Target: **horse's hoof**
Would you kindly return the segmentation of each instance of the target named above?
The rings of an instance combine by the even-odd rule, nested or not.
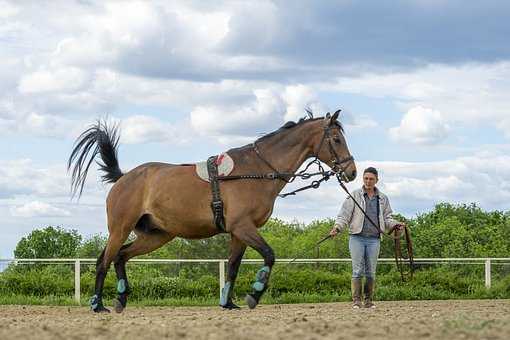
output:
[[[220,305],[223,309],[227,309],[230,310],[235,309],[239,309],[242,307],[240,307],[232,302],[233,301],[229,301],[226,305]]]
[[[257,305],[258,303],[254,297],[249,294],[247,294],[245,298],[245,301],[250,309],[254,309]]]
[[[114,309],[116,313],[122,313],[124,308],[125,308],[122,304],[118,299],[114,299],[113,302]]]
[[[106,308],[103,306],[99,306],[94,309],[91,310],[95,313],[110,313],[110,310]]]

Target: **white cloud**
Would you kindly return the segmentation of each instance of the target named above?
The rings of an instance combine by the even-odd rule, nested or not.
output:
[[[411,200],[405,204],[412,204],[419,201],[437,202],[441,201],[454,202],[477,202],[489,209],[504,209],[508,207],[507,202],[510,197],[510,181],[505,174],[510,172],[510,157],[503,154],[493,154],[479,153],[472,156],[458,158],[446,161],[421,163],[399,162],[376,162],[383,170],[383,181],[385,190],[390,194],[403,201]]]
[[[434,202],[443,201],[447,201],[457,194],[459,190],[465,191],[467,190],[472,191],[476,190],[475,186],[471,183],[465,183],[458,177],[454,175],[446,175],[433,178],[424,179],[412,178],[400,178],[396,181],[391,181],[391,176],[389,180],[384,182],[384,187],[387,192],[395,197],[404,198],[408,198],[416,200],[426,200]]]
[[[403,117],[399,126],[391,128],[389,131],[391,138],[396,141],[409,142],[415,144],[434,144],[438,143],[447,137],[449,131],[449,127],[439,111],[418,106],[410,109]]]
[[[0,1],[0,19],[5,19],[14,16],[18,13],[19,13],[20,9],[12,4],[11,2],[4,1]]]
[[[40,200],[50,198],[54,199],[58,198],[70,203],[71,196],[70,186],[71,180],[66,168],[65,164],[54,164],[42,166],[29,159],[18,159],[16,160],[0,160],[0,199],[5,199],[14,200],[23,198],[25,204],[27,198],[34,200]],[[105,185],[100,184],[99,179],[100,175],[95,166],[91,166],[84,189],[84,195],[94,198],[103,197],[106,189]],[[70,155],[64,155],[65,158]]]
[[[253,90],[254,101],[240,105],[221,105],[199,106],[194,108],[191,113],[191,124],[196,131],[202,134],[217,137],[220,142],[224,140],[232,138],[237,141],[247,141],[259,134],[269,132],[280,126],[283,122],[291,120],[296,121],[306,115],[305,109],[310,108],[318,115],[322,115],[326,110],[317,98],[315,93],[310,87],[300,84],[283,87],[273,86]]]
[[[33,194],[45,196],[64,195],[69,193],[69,185],[67,181],[65,168],[57,166],[43,168],[39,168],[29,159],[20,160],[4,161],[0,160],[0,195],[4,197],[13,197],[16,195]]]
[[[183,3],[150,3],[141,1],[122,3],[108,3],[80,17],[75,24],[76,33],[71,37],[65,37],[59,43],[54,55],[56,61],[67,64],[82,65],[102,65],[127,73],[157,78],[165,77],[172,78],[217,78],[216,72],[227,72],[232,63],[224,62],[228,57],[219,55],[213,50],[227,33],[229,14],[222,11],[220,6],[217,10],[199,11]]]
[[[442,121],[439,125],[454,123],[460,126],[494,126],[500,128],[506,133],[506,123],[509,111],[508,96],[510,89],[510,84],[507,80],[510,76],[510,62],[501,62],[490,64],[466,64],[458,66],[440,65],[433,65],[403,73],[373,74],[368,74],[355,78],[339,78],[337,83],[332,86],[335,90],[372,97],[382,97],[392,99],[402,110],[407,111],[419,106],[432,109],[441,113]]]
[[[502,130],[505,136],[510,139],[510,118],[504,118],[497,123],[497,127]]]
[[[356,130],[360,130],[371,129],[377,127],[378,123],[373,119],[367,115],[361,114],[354,114],[349,110],[345,110],[343,108],[340,114],[339,119],[345,127],[349,130],[355,129]]]
[[[198,133],[215,136],[229,135],[238,136],[252,136],[256,134],[258,129],[265,129],[269,126],[281,123],[283,114],[285,111],[285,105],[282,99],[277,92],[271,89],[258,89],[253,91],[254,101],[242,107],[236,106],[201,106],[195,107],[191,113],[191,125]]]
[[[284,116],[284,120],[287,121],[291,120],[296,121],[303,117],[305,108],[310,108],[315,113],[323,114],[326,110],[326,109],[319,101],[315,92],[309,87],[302,84],[295,85],[291,85],[286,87],[282,97],[286,104],[287,108]]]
[[[11,206],[10,209],[11,215],[15,217],[62,217],[69,216],[72,214],[67,210],[55,207],[47,203],[38,201],[33,201],[28,203],[21,206]]]
[[[47,114],[41,114],[34,112],[24,112],[20,106],[16,111],[16,105],[8,102],[0,102],[0,133],[6,136],[16,134],[21,134],[41,137],[62,138],[75,137],[77,134],[77,129],[82,126],[82,122],[77,119],[71,119],[55,115]]]
[[[22,125],[18,127],[20,131],[21,130],[27,130],[31,132],[35,135],[53,137],[67,137],[72,136],[71,134],[76,125],[76,122],[69,120],[65,118],[56,116],[48,115],[41,115],[36,113],[32,113],[25,117]]]
[[[88,77],[84,71],[75,67],[67,67],[63,68],[59,68],[55,70],[42,70],[23,76],[20,81],[19,90],[22,93],[28,93],[61,92],[71,92],[79,90],[85,83]]]
[[[155,142],[161,142],[166,143],[170,142],[175,143],[182,143],[188,140],[192,137],[190,134],[191,129],[182,123],[175,125],[167,123],[151,116],[135,115],[122,120],[121,123],[121,142],[131,144]]]
[[[506,156],[507,148],[494,152],[479,152],[472,156],[455,158],[447,161],[427,162],[365,161],[356,163],[359,172],[369,166],[375,166],[380,172],[379,188],[389,196],[394,212],[410,216],[432,209],[435,204],[443,202],[456,203],[476,203],[488,210],[508,210],[508,203],[510,199],[510,180],[507,175],[510,171],[510,156]],[[277,200],[274,216],[298,216],[300,221],[308,222],[320,218],[333,217],[337,214],[346,195],[333,178],[315,190],[311,189],[286,198]],[[361,187],[362,180],[359,174],[355,181],[346,185],[350,191]],[[287,192],[304,185],[300,180],[286,186],[283,191]]]

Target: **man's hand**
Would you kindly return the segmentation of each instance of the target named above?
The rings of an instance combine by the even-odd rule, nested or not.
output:
[[[334,228],[330,231],[329,235],[332,237],[335,237],[339,232],[337,228],[335,227],[332,227]]]

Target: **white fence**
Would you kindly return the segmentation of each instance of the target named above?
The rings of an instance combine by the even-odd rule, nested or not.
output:
[[[453,264],[476,265],[484,265],[485,271],[485,284],[486,288],[491,288],[491,267],[492,263],[503,264],[510,264],[510,258],[414,258],[415,264]],[[18,264],[33,264],[37,263],[56,264],[74,264],[74,287],[75,291],[74,298],[79,304],[81,298],[80,289],[81,264],[90,265],[96,263],[96,259],[0,259],[0,264],[7,264],[11,263]],[[217,263],[219,267],[219,281],[220,293],[224,286],[225,280],[226,265],[229,261],[225,259],[133,259],[128,262],[130,263],[159,264],[200,263]],[[299,259],[295,260],[290,264],[345,263],[350,263],[350,258],[323,258],[321,259]],[[263,263],[263,259],[246,259],[241,262],[247,264],[259,264]],[[378,261],[383,263],[394,262],[394,258],[380,258]],[[292,261],[291,259],[277,259],[276,263],[286,264]]]

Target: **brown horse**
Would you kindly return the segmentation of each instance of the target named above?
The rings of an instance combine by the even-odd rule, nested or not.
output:
[[[151,252],[177,237],[192,239],[208,238],[222,232],[214,225],[211,207],[211,186],[196,175],[193,166],[161,163],[145,163],[126,173],[120,171],[117,156],[118,133],[116,127],[109,128],[106,123],[98,122],[83,133],[77,140],[68,162],[68,170],[73,167],[72,178],[73,192],[81,194],[88,169],[96,156],[101,155],[100,169],[105,173],[103,180],[114,184],[109,192],[106,203],[109,235],[107,244],[97,261],[96,271],[95,294],[91,300],[91,309],[96,312],[108,312],[102,301],[102,294],[105,277],[110,264],[114,262],[118,283],[117,287],[118,297],[114,302],[116,312],[121,312],[126,306],[129,289],[125,267],[127,261],[133,257]],[[353,180],[356,176],[356,167],[345,141],[341,124],[337,121],[339,110],[331,116],[302,120],[297,123],[289,122],[278,130],[258,139],[255,143],[227,151],[236,164],[232,175],[253,174],[266,174],[270,171],[278,169],[279,173],[294,173],[309,157],[316,157],[327,164],[335,173],[341,173],[345,180]],[[250,308],[254,308],[267,288],[270,272],[275,260],[273,250],[257,231],[271,216],[276,197],[286,184],[285,178],[235,180],[221,182],[221,193],[224,204],[225,230],[231,235],[230,252],[226,283],[220,298],[220,305],[227,309],[238,308],[232,301],[232,294],[240,263],[247,246],[254,248],[264,259],[264,265],[257,273],[252,292],[245,297]],[[134,242],[123,245],[132,231],[137,236]]]

